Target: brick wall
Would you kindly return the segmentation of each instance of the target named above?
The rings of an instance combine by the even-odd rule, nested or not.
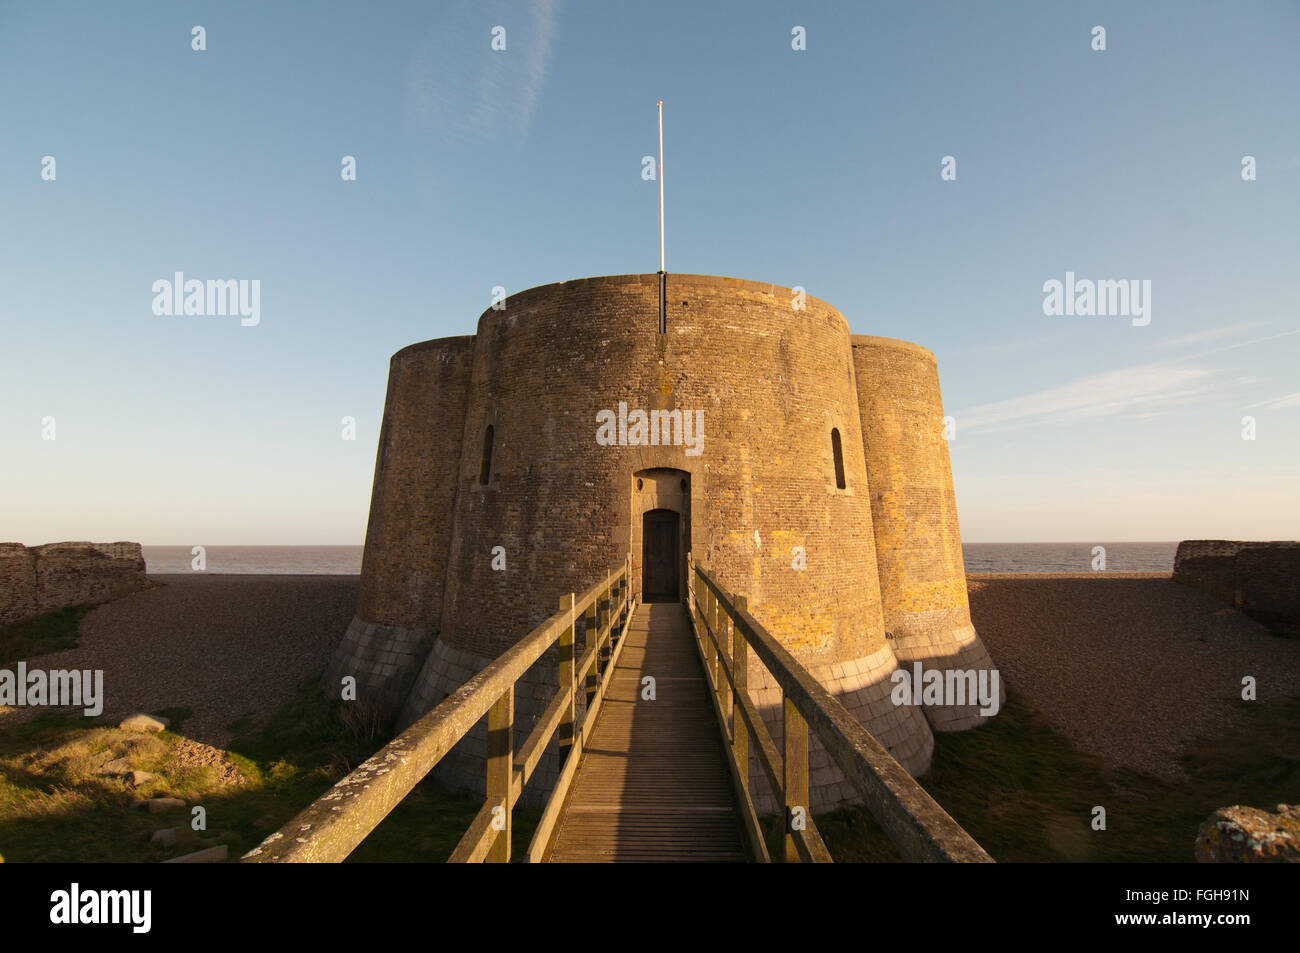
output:
[[[1191,540],[1180,542],[1175,559],[1174,580],[1207,592],[1282,634],[1300,635],[1300,541],[1253,542],[1217,540]]]
[[[447,570],[447,558],[474,341],[470,335],[415,344],[393,355],[377,457],[356,615],[331,659],[325,678],[332,693],[345,677],[356,678],[357,700],[386,719],[397,716],[440,629]]]
[[[871,493],[871,503],[885,620],[898,659],[907,665],[919,661],[925,668],[990,669],[993,663],[971,624],[962,551],[948,445],[943,433],[943,412],[936,358],[929,350],[909,342],[855,334],[852,341]],[[926,715],[937,730],[959,730],[985,721],[975,706],[927,707]]]
[[[421,343],[401,350],[392,358],[372,496],[357,614],[366,621],[407,628],[438,629],[442,608],[451,517],[456,495],[469,376],[473,363],[474,337],[466,336]]]
[[[0,543],[0,626],[71,605],[98,604],[148,587],[141,545],[130,542],[101,543],[77,542],[60,542],[29,548],[17,543]]]
[[[691,549],[728,587],[750,594],[751,611],[785,639],[795,655],[813,664],[863,657],[884,643],[848,324],[836,310],[814,298],[796,312],[787,288],[706,276],[669,275],[668,333],[659,352],[656,275],[585,279],[533,289],[508,298],[506,311],[486,311],[479,323],[463,441],[441,638],[448,646],[492,658],[553,611],[561,593],[583,588],[629,552],[637,514],[631,514],[634,473],[659,467],[683,471],[691,484]],[[684,446],[599,446],[596,413],[617,410],[621,400],[631,409],[661,407],[704,413],[703,453],[691,457]],[[829,432],[837,426],[845,449],[847,488],[836,490]],[[495,430],[490,484],[479,484],[483,437],[489,422]],[[507,571],[492,570],[491,547],[505,547]],[[806,551],[806,569],[792,568],[795,545]]]

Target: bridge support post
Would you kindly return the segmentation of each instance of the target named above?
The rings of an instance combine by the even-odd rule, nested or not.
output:
[[[487,765],[486,788],[489,802],[496,800],[504,804],[502,822],[493,821],[497,834],[487,857],[487,861],[504,863],[510,860],[512,829],[511,819],[512,811],[511,786],[514,762],[513,730],[515,691],[513,683],[490,710],[488,716]]]
[[[811,822],[810,809],[808,763],[809,745],[807,724],[794,702],[783,693],[783,782],[786,822],[786,835],[784,839],[784,862],[798,862],[802,860],[794,833],[796,824],[804,825],[803,830]]]
[[[713,679],[715,685],[717,685],[717,675],[714,640],[719,637],[719,620],[722,614],[722,608],[719,601],[709,588],[706,599],[706,610],[708,627],[712,634],[705,633],[704,643],[703,647],[706,665]]]
[[[735,701],[731,710],[732,744],[734,760],[739,770],[740,785],[747,796],[749,785],[749,733],[744,721],[740,703]],[[734,700],[744,699],[747,690],[748,646],[741,628],[733,625],[731,659],[734,682]],[[738,595],[735,600],[737,612],[747,611],[747,597]]]
[[[598,633],[609,627],[609,631],[605,631],[600,637],[600,642],[597,654],[599,664],[597,668],[598,674],[602,674],[606,668],[611,654],[612,628],[610,624],[613,601],[612,586],[612,573],[607,573],[605,587],[597,597],[597,603],[599,607],[597,621],[597,629]]]
[[[732,619],[724,608],[719,614],[719,626],[716,633],[716,654],[714,662],[715,683],[717,687],[719,706],[725,723],[729,725],[732,719],[732,706],[731,685],[726,673],[730,663],[732,631]]]
[[[583,657],[595,647],[598,632],[597,619],[597,600],[591,603],[582,614],[584,630]],[[590,711],[592,703],[598,689],[600,676],[599,671],[599,647],[592,656],[591,667],[585,671],[585,687],[586,711]]]
[[[560,692],[569,692],[569,698],[563,712],[557,733],[559,764],[563,766],[573,744],[576,716],[575,616],[574,611],[575,593],[568,593],[560,598],[559,609],[567,615],[565,627],[557,642],[558,662],[558,685]]]

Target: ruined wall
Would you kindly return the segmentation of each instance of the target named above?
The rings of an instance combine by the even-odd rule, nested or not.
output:
[[[1253,542],[1216,540],[1180,541],[1175,558],[1174,580],[1207,592],[1282,634],[1300,635],[1300,541]]]
[[[919,773],[928,765],[933,739],[918,709],[897,709],[889,700],[888,675],[897,665],[882,618],[855,374],[847,322],[834,308],[813,298],[796,311],[788,288],[711,276],[669,275],[667,336],[656,335],[657,275],[590,278],[539,287],[509,297],[505,311],[486,311],[479,321],[462,442],[441,631],[404,708],[402,723],[415,719],[555,610],[562,593],[583,589],[626,555],[633,541],[633,473],[658,467],[683,471],[690,484],[691,548],[728,588],[749,595],[751,611],[860,718],[906,767]],[[619,410],[620,401],[635,409],[703,411],[703,452],[690,456],[686,446],[601,446],[597,441],[597,412]],[[517,697],[521,734],[553,687],[553,660],[544,659]],[[446,774],[481,786],[481,741],[472,741],[447,759]],[[816,804],[845,793],[821,751],[813,755]],[[780,695],[763,671],[750,674],[759,705],[772,705]],[[836,488],[831,429],[841,432],[846,487]],[[493,426],[493,454],[488,483],[480,482],[484,434]],[[506,570],[492,568],[494,546],[505,548]],[[367,544],[367,572],[380,566]]]
[[[925,668],[992,669],[991,660],[971,624],[965,574],[947,440],[943,436],[943,413],[936,359],[931,352],[913,343],[855,334],[852,343],[868,473],[885,622],[898,658],[909,671],[917,661]],[[926,715],[937,730],[956,730],[971,727],[985,720],[975,705],[926,707]]]
[[[357,678],[358,701],[376,707],[384,717],[396,716],[440,626],[466,402],[475,338],[466,336],[419,343],[393,355],[378,450],[356,616],[333,656],[326,678],[332,691],[344,675]]]
[[[82,542],[60,542],[29,548],[17,543],[0,543],[0,625],[5,625],[68,606],[102,603],[149,587],[141,545],[133,542],[98,543]]]

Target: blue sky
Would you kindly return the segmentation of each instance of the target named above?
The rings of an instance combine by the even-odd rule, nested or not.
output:
[[[656,149],[655,99],[665,100],[668,269],[799,285],[843,311],[854,331],[916,340],[938,354],[946,410],[958,423],[951,449],[964,539],[975,541],[1300,538],[1300,4],[1292,3],[698,3],[258,4],[252,3],[0,4],[0,262],[0,538],[33,544],[60,539],[134,539],[156,544],[361,543],[390,354],[415,340],[472,332],[495,284],[512,292],[556,280],[657,269],[657,195],[639,160]],[[179,270],[189,277],[260,279],[261,324],[244,328],[237,317],[157,317],[151,284]],[[1043,283],[1078,278],[1151,280],[1151,324],[1136,328],[1128,317],[1045,316]],[[340,179],[342,156],[357,157],[357,181]],[[957,158],[957,180],[940,180],[942,156]],[[357,440],[340,440],[342,416],[357,418]],[[507,51],[489,49],[496,24],[506,26]],[[807,50],[791,50],[793,26],[806,27]],[[1106,51],[1091,50],[1093,26],[1106,27]],[[1257,180],[1241,180],[1244,155],[1256,157]],[[192,26],[206,28],[206,51],[191,49]],[[1241,439],[1245,415],[1256,418],[1256,440]],[[45,155],[56,159],[56,180],[41,179]],[[43,418],[55,418],[56,440],[42,440]]]

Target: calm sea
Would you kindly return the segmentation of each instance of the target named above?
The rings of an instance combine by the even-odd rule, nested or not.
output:
[[[360,574],[363,546],[205,546],[206,572],[218,574],[328,574],[343,575]],[[160,546],[144,545],[143,549],[147,573],[191,573],[194,558],[191,546]]]
[[[1105,551],[1105,570],[1125,572],[1172,572],[1178,543],[1170,542],[1127,543],[1084,542],[1076,543],[980,543],[962,544],[967,573],[1093,572],[1094,548],[1101,545]]]
[[[1092,572],[1093,548],[1098,545],[1105,547],[1107,571],[1172,572],[1177,542],[1131,543],[972,543],[963,545],[966,570],[971,573],[1030,572]],[[206,572],[213,573],[258,574],[360,574],[362,546],[208,546],[206,550]],[[190,573],[194,557],[189,546],[147,546],[143,547],[148,571],[152,573]]]

